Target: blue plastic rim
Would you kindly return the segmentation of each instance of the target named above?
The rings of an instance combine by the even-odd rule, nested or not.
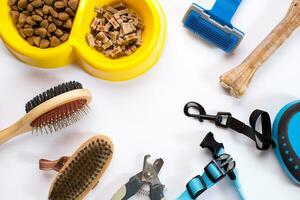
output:
[[[282,108],[277,115],[274,122],[273,127],[273,139],[277,145],[274,149],[277,157],[282,167],[286,173],[295,183],[300,185],[300,100],[290,103]]]

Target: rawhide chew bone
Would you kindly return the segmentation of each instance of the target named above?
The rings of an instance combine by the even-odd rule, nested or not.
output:
[[[236,97],[240,97],[245,93],[250,82],[255,73],[270,56],[278,49],[300,24],[300,0],[293,0],[293,1],[286,16],[279,24],[260,45],[244,60],[242,64],[231,70],[220,77],[220,83],[224,88],[228,89],[231,95]]]

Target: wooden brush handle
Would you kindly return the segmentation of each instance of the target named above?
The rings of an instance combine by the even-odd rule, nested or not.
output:
[[[0,145],[3,144],[9,140],[23,133],[31,131],[33,129],[26,123],[24,123],[24,118],[7,128],[1,131],[0,132]]]
[[[294,0],[286,16],[274,30],[269,34],[267,38],[263,40],[257,48],[244,60],[242,64],[231,70],[220,77],[220,84],[225,88],[230,90],[230,94],[236,97],[242,96],[245,92],[251,80],[255,73],[270,56],[279,48],[300,24],[300,0]]]
[[[63,168],[67,161],[68,161],[69,157],[65,156],[57,160],[53,161],[48,160],[44,159],[40,159],[39,164],[40,171],[41,170],[45,171],[49,171],[53,170],[59,172]]]

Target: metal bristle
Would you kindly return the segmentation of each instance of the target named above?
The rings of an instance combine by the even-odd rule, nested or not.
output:
[[[41,116],[37,119],[31,123],[32,129],[33,127],[32,133],[36,135],[43,134],[51,134],[59,131],[65,128],[74,124],[82,119],[89,113],[90,109],[85,100],[78,100],[76,101],[75,101],[59,107]]]

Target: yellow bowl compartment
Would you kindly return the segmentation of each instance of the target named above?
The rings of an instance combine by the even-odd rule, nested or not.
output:
[[[122,81],[131,79],[142,74],[152,67],[158,60],[163,49],[166,37],[166,33],[167,25],[165,16],[162,9],[156,0],[122,0],[128,7],[140,15],[145,25],[145,29],[142,36],[143,44],[134,54],[117,59],[111,59],[106,57],[100,52],[89,46],[86,40],[86,34],[90,32],[90,25],[93,19],[96,15],[94,11],[94,7],[108,5],[119,0],[81,0],[75,18],[69,40],[58,47],[45,49],[40,49],[29,45],[19,34],[12,21],[9,13],[10,9],[6,0],[0,1],[0,17],[1,19],[0,34],[5,44],[15,56],[25,63],[44,68],[52,68],[72,63],[76,61],[89,73],[94,76],[103,79],[113,81]]]

